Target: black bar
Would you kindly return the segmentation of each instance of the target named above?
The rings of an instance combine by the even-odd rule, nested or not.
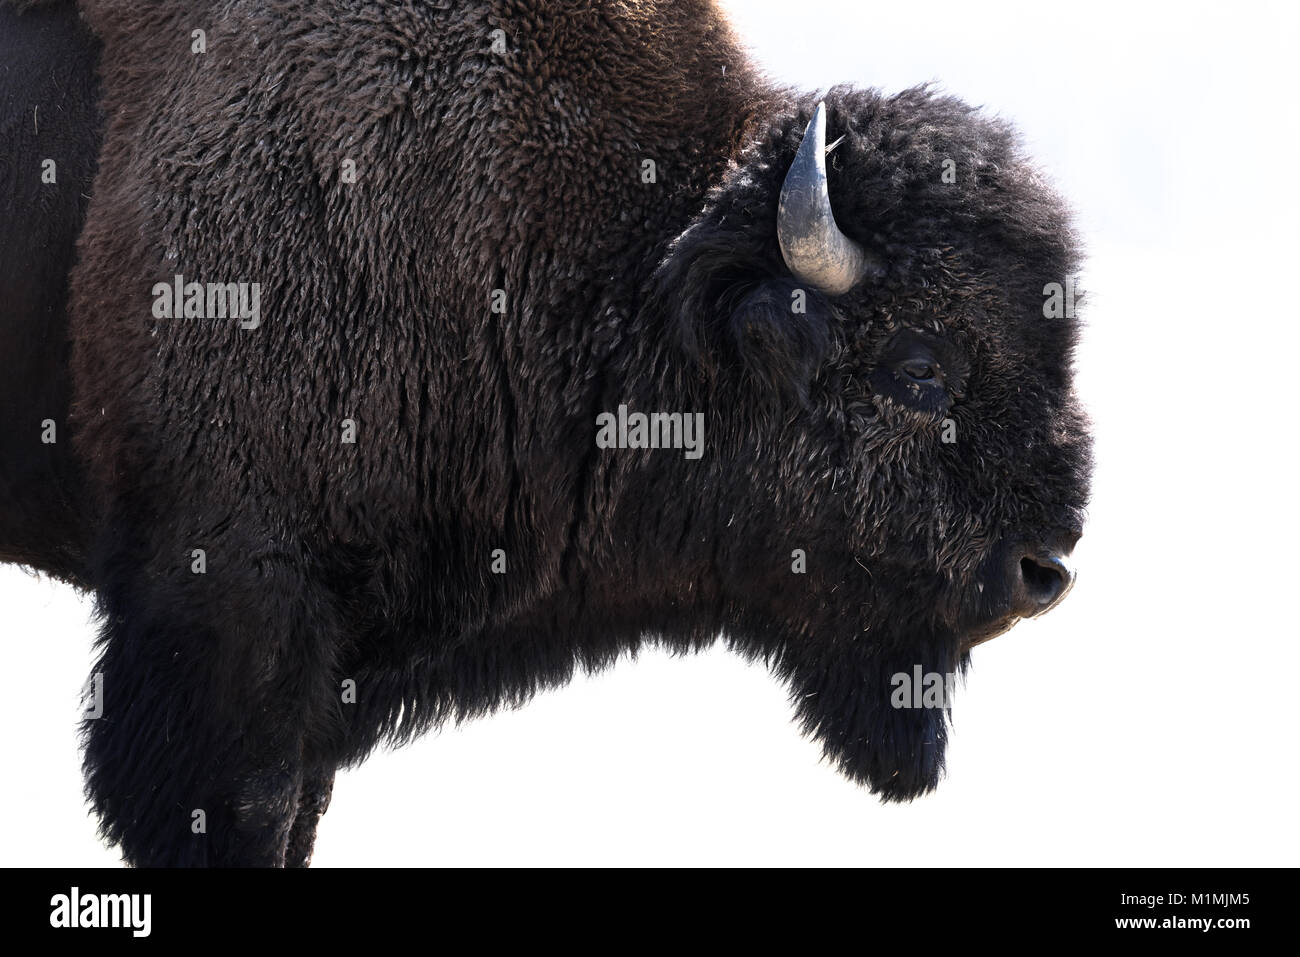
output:
[[[333,949],[347,941],[392,943],[409,933],[424,952],[453,947],[462,932],[491,936],[536,933],[535,946],[572,932],[576,939],[599,933],[607,948],[620,949],[647,935],[664,934],[666,944],[692,926],[736,940],[750,935],[801,938],[811,945],[845,932],[864,946],[899,935],[924,948],[927,934],[957,935],[970,941],[1048,940],[1121,940],[1187,942],[1198,938],[1232,946],[1257,933],[1286,934],[1294,926],[1295,869],[1125,869],[918,869],[797,871],[645,870],[539,872],[494,870],[322,870],[288,873],[267,871],[9,870],[0,915],[5,930],[22,936],[77,937],[79,943],[113,939],[132,946],[161,943],[325,945]],[[78,921],[118,918],[118,928],[51,926],[69,920],[74,886],[80,907]],[[149,895],[148,935],[143,934],[144,897],[104,901],[102,895]]]

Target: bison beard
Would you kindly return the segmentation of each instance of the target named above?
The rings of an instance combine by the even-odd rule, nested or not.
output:
[[[68,418],[72,455],[35,462],[34,429],[2,437],[0,554],[95,589],[102,614],[103,717],[85,722],[87,790],[108,837],[133,864],[307,864],[336,769],[439,724],[516,703],[649,642],[690,650],[723,640],[787,680],[800,720],[841,770],[885,799],[909,799],[935,787],[943,768],[947,709],[891,707],[891,675],[964,671],[972,644],[1060,600],[1087,493],[1089,434],[1069,384],[1074,320],[1043,318],[1043,285],[1071,278],[1077,262],[1066,209],[1023,159],[1008,126],[922,88],[889,97],[845,86],[824,95],[838,266],[798,261],[815,217],[778,236],[782,188],[802,146],[815,157],[815,95],[774,87],[755,73],[710,2],[502,0],[452,5],[265,0],[215,3],[88,0],[0,10],[5,44],[61,41],[77,87],[101,109],[64,110],[68,138],[99,163],[68,283],[50,281],[27,311],[72,349],[33,348],[21,314],[0,325],[3,351],[39,364],[40,393],[0,392],[18,422]],[[704,413],[705,453],[596,447],[597,416],[620,408]],[[152,317],[150,289],[180,274],[199,283],[260,283],[260,324]],[[74,199],[44,246],[51,263],[69,262],[81,212]],[[11,148],[15,168],[39,167],[39,147],[22,133]],[[8,98],[0,121],[20,131],[27,118]],[[204,28],[207,53],[178,40]]]

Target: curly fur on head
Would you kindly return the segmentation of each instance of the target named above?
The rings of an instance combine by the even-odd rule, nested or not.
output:
[[[137,863],[304,863],[335,767],[360,761],[377,744],[517,701],[652,640],[687,650],[725,639],[787,680],[800,719],[844,772],[890,800],[933,789],[942,770],[947,708],[895,708],[895,675],[962,671],[970,645],[1023,613],[1008,578],[1024,548],[1069,551],[1087,498],[1088,431],[1069,386],[1074,320],[1043,318],[1043,286],[1071,278],[1077,260],[1066,208],[1026,162],[1008,125],[922,87],[893,96],[841,86],[821,96],[770,86],[754,71],[710,3],[509,0],[451,5],[264,0],[209,4],[83,0],[77,7],[99,41],[105,129],[69,297],[72,423],[88,537],[77,571],[100,595],[107,714],[86,726],[89,791],[109,836]],[[779,190],[818,99],[829,109],[829,192],[839,226],[886,264],[884,276],[832,297],[792,279],[775,238]],[[152,319],[148,291],[180,272],[187,280],[260,282],[263,325]],[[596,447],[596,417],[617,408],[703,414],[706,453]],[[189,30],[204,26],[208,54],[190,52]],[[209,809],[207,834],[191,833],[194,808]],[[207,573],[192,573],[193,549],[205,550]]]
[[[745,477],[723,508],[728,522],[714,531],[729,608],[723,619],[734,646],[769,659],[790,680],[799,714],[843,770],[888,798],[908,798],[934,787],[942,768],[945,710],[896,710],[888,694],[894,674],[964,671],[973,639],[1001,627],[1012,601],[1004,571],[1010,552],[1026,545],[1067,551],[1079,534],[1090,469],[1088,429],[1068,386],[1077,328],[1072,320],[1043,318],[1043,285],[1071,278],[1078,264],[1067,209],[1025,160],[1010,126],[922,86],[894,96],[842,87],[825,94],[831,136],[845,138],[828,162],[829,191],[840,227],[884,262],[885,276],[832,300],[810,291],[805,314],[791,314],[791,292],[800,285],[785,274],[774,232],[780,186],[817,98],[807,95],[760,127],[663,261],[653,303],[669,313],[679,341],[712,377],[714,402],[729,396],[738,426],[713,430],[741,441],[725,456],[732,475]],[[920,341],[944,368],[947,390],[942,396],[910,396],[891,365],[894,354]],[[799,397],[782,418],[753,414],[782,393]],[[790,575],[790,552],[798,546],[809,556],[807,576]],[[941,440],[947,422],[957,441]],[[941,176],[949,160],[956,179]]]

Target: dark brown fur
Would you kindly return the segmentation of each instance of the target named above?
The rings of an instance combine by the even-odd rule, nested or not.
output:
[[[1001,568],[1025,541],[1072,545],[1086,495],[1087,433],[1068,386],[1073,322],[1042,318],[1042,285],[1070,277],[1075,265],[1066,213],[1025,162],[1006,126],[922,89],[892,97],[842,87],[827,94],[832,137],[848,134],[831,163],[831,194],[841,226],[888,262],[887,277],[834,300],[812,292],[806,316],[788,313],[792,283],[775,240],[776,196],[817,97],[763,82],[708,2],[505,1],[455,4],[272,0],[210,4],[82,0],[81,13],[102,44],[103,148],[71,284],[72,440],[84,474],[89,545],[76,574],[97,589],[104,614],[105,717],[86,723],[89,791],[107,833],[134,863],[305,863],[335,768],[449,717],[481,713],[608,662],[648,638],[689,649],[718,635],[788,679],[801,717],[844,771],[890,799],[930,790],[942,771],[945,714],[888,707],[891,673],[963,668],[969,639],[1010,615]],[[596,448],[594,420],[623,402],[633,409],[704,412],[707,454]],[[260,282],[262,324],[153,318],[151,288],[178,273],[198,282]],[[887,359],[904,334],[928,335],[951,368],[955,392],[943,407],[915,408],[891,378]],[[960,442],[939,442],[942,418],[956,420]],[[792,549],[808,552],[808,574],[791,574]],[[956,185],[939,180],[946,157],[962,172]],[[190,52],[192,29],[206,30],[207,53]],[[507,574],[491,573],[492,550],[505,550]],[[192,550],[205,550],[207,574],[192,573]],[[357,443],[341,442],[343,420],[357,423]],[[494,289],[506,292],[504,315],[489,310]],[[207,833],[192,833],[193,810],[205,810]],[[341,181],[344,160],[356,161],[357,183]],[[657,163],[656,183],[641,181],[643,160]]]

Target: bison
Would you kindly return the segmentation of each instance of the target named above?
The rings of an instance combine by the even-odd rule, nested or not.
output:
[[[886,801],[909,800],[934,788],[942,774],[951,685],[975,645],[1057,605],[1074,580],[1067,558],[1080,534],[1090,475],[1089,426],[1071,386],[1078,245],[1067,206],[1034,170],[1009,125],[925,86],[892,95],[845,85],[818,93],[775,86],[753,65],[710,0],[488,0],[464,3],[291,0],[0,2],[4,223],[1,232],[0,555],[94,591],[103,626],[84,736],[87,792],[106,838],[134,865],[307,865],[336,770],[437,725],[517,703],[647,643],[692,650],[721,639],[786,682],[799,720],[839,770]]]

